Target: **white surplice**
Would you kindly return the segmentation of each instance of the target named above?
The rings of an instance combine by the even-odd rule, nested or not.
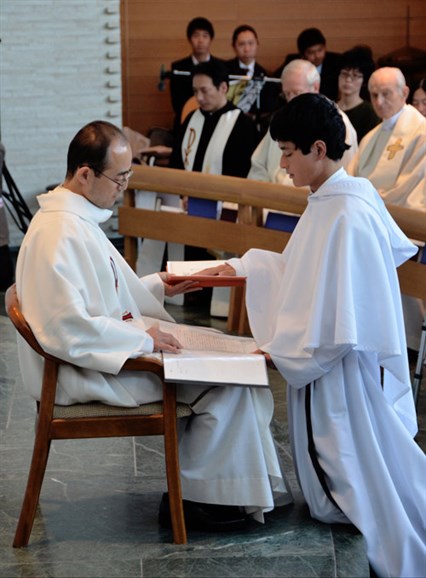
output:
[[[282,254],[252,249],[241,258],[229,261],[239,275],[247,275],[247,308],[251,329],[259,347],[268,352],[288,384],[289,425],[297,476],[312,516],[324,522],[351,522],[364,534],[370,563],[379,577],[408,578],[424,576],[426,556],[424,519],[426,466],[424,455],[413,439],[417,428],[406,350],[400,294],[396,268],[417,251],[394,223],[377,193],[367,179],[349,177],[341,168],[309,198],[308,206]],[[381,367],[384,375],[381,387]]]
[[[394,117],[381,123],[364,136],[360,143],[358,153],[351,162],[347,172],[353,175],[368,178],[381,195],[386,204],[391,204],[422,211],[426,211],[426,118],[411,105],[404,105],[402,111]],[[403,296],[403,305],[407,345],[414,350],[418,350],[421,334],[421,329],[425,311],[425,304],[422,300],[407,296]]]
[[[360,143],[358,153],[352,161],[348,170],[352,175],[368,178],[380,194],[386,203],[397,205],[418,210],[426,211],[426,118],[411,105],[405,105],[395,121],[389,129],[383,121],[363,137]]]
[[[34,217],[19,252],[16,271],[17,292],[23,312],[40,344],[47,352],[69,361],[79,367],[64,366],[60,368],[57,402],[65,405],[96,400],[114,405],[130,407],[160,399],[162,395],[161,385],[157,377],[137,372],[119,371],[126,359],[137,354],[153,352],[153,340],[146,331],[144,316],[173,321],[162,305],[164,290],[159,275],[153,275],[140,280],[107,238],[99,226],[111,216],[111,211],[98,208],[85,198],[59,186],[54,191],[38,196],[40,209]],[[178,387],[178,399],[191,404],[194,414],[187,422],[180,441],[183,496],[188,500],[245,506],[259,520],[263,519],[262,512],[272,509],[275,503],[292,501],[290,493],[286,488],[269,426],[274,411],[271,391],[229,386],[213,388],[199,385],[183,385]],[[18,343],[19,359],[25,388],[36,400],[40,397],[42,361],[20,337]]]

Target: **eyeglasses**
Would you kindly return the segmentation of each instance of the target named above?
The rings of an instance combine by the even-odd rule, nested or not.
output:
[[[345,71],[346,70],[341,70],[340,72],[340,76],[346,79],[354,81],[357,80],[363,79],[363,74],[359,74],[351,72]]]
[[[113,179],[113,178],[98,170],[91,166],[89,166],[94,172],[96,177],[103,176],[107,178],[109,180],[120,186],[126,184],[133,174],[132,170],[127,171],[118,177],[119,178]]]
[[[105,177],[109,180],[120,186],[126,184],[133,174],[133,170],[130,170],[125,173],[119,176],[118,178],[114,179],[110,177],[104,173],[98,171],[97,174]]]

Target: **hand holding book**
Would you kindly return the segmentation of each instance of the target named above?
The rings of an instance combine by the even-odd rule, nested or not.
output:
[[[202,275],[223,276],[236,276],[236,272],[233,267],[226,263],[224,263],[211,267],[205,268],[194,274],[197,275]]]
[[[179,294],[183,294],[202,290],[202,287],[197,281],[187,277],[181,278],[183,277],[178,278],[174,275],[167,272],[158,273],[162,280],[164,285],[165,295],[168,297],[172,297]]]
[[[169,279],[168,283],[179,283],[185,280],[196,282],[198,287],[231,286],[243,286],[245,283],[245,277],[236,276],[235,270],[224,261],[194,261],[170,262],[167,263],[167,272],[173,274]],[[209,265],[216,263],[213,267]]]

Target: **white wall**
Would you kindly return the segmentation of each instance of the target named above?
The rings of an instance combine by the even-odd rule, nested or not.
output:
[[[36,207],[35,195],[43,192],[48,185],[61,182],[65,176],[67,147],[74,134],[87,122],[97,119],[107,120],[121,126],[122,121],[121,108],[120,0],[0,0],[1,37],[0,52],[0,122],[1,140],[6,148],[6,163],[17,186],[32,210]],[[11,246],[18,235],[10,218]]]

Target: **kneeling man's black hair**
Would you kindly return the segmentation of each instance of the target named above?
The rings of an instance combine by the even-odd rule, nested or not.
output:
[[[324,141],[327,147],[327,157],[333,160],[341,159],[344,153],[350,146],[345,143],[346,129],[342,116],[334,103],[322,94],[306,93],[295,97],[274,115],[270,127],[271,136],[274,140],[291,142],[305,155],[310,152],[312,144],[318,140]]]

